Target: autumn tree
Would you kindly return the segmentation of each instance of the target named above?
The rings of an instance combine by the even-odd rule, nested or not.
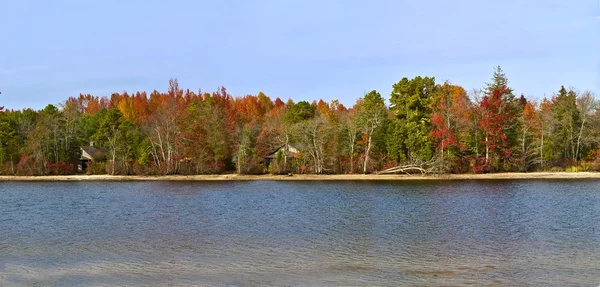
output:
[[[355,169],[354,165],[355,161],[354,159],[357,155],[356,148],[357,139],[359,135],[360,129],[356,120],[355,119],[355,109],[350,109],[352,110],[347,110],[341,113],[340,118],[340,142],[342,151],[341,153],[349,157],[349,173],[354,173]]]
[[[434,100],[433,107],[433,113],[431,116],[432,129],[431,127],[431,135],[434,141],[437,145],[437,149],[439,152],[441,166],[438,168],[443,171],[448,171],[450,167],[449,161],[456,155],[462,155],[467,148],[469,122],[470,120],[470,111],[471,103],[466,92],[462,87],[450,84],[447,82],[437,87],[438,93]]]
[[[208,139],[208,133],[210,125],[210,120],[212,116],[212,109],[209,103],[204,101],[200,95],[187,106],[183,112],[180,119],[182,123],[181,137],[182,151],[185,154],[184,159],[183,173],[207,173],[212,171],[211,163],[214,158]]]
[[[154,163],[158,168],[162,174],[171,174],[177,171],[177,163],[176,159],[179,154],[178,145],[181,138],[179,136],[180,130],[177,122],[178,118],[178,104],[177,104],[175,91],[172,86],[170,89],[172,92],[168,94],[152,93],[150,101],[158,103],[154,110],[150,115],[145,125],[145,132],[150,143],[150,151]]]
[[[213,92],[192,91],[180,88],[176,79],[170,79],[167,91],[113,93],[108,96],[81,94],[56,105],[49,105],[40,110],[0,110],[0,174],[36,175],[72,173],[74,164],[80,157],[79,147],[93,142],[109,150],[109,174],[190,174],[232,172],[245,173],[259,173],[267,171],[278,174],[294,171],[316,173],[353,173],[360,169],[363,174],[384,168],[380,172],[407,172],[407,167],[420,172],[515,171],[549,170],[556,167],[578,169],[598,169],[600,164],[600,111],[594,95],[590,92],[577,93],[574,89],[561,88],[550,100],[545,98],[538,102],[515,96],[502,69],[497,67],[491,80],[483,89],[474,90],[468,94],[462,87],[445,82],[436,86],[434,77],[403,78],[392,86],[389,111],[379,93],[372,91],[356,101],[355,105],[348,109],[337,101],[283,101],[279,98],[272,100],[262,92],[255,95],[231,96],[223,86]],[[264,166],[263,157],[276,150],[293,145],[300,153],[279,152],[269,167]]]
[[[237,166],[238,173],[259,173],[263,171],[260,165],[260,157],[257,151],[256,146],[257,138],[260,132],[260,128],[264,120],[265,115],[273,106],[270,98],[261,92],[256,96],[248,95],[234,100],[234,111],[237,116],[235,131],[235,141],[234,145],[236,150],[236,155],[234,159]]]
[[[256,145],[257,153],[264,155],[268,154],[283,146],[289,145],[290,141],[290,129],[284,120],[286,109],[285,103],[275,104],[269,112],[265,114],[264,120],[257,138]],[[287,169],[287,154],[281,154],[280,160],[276,160],[269,168],[269,172],[277,174],[284,173]]]
[[[545,170],[547,166],[546,162],[552,159],[552,152],[553,148],[552,139],[552,134],[554,127],[554,118],[552,112],[552,102],[545,97],[540,103],[537,112],[537,117],[539,120],[539,155],[539,163],[541,170]]]
[[[531,101],[526,101],[523,107],[523,110],[517,120],[520,122],[520,132],[519,145],[520,149],[516,164],[519,170],[524,172],[532,170],[536,166],[541,164],[539,158],[540,150],[538,141],[543,137],[542,133],[543,124],[536,110],[537,105]]]
[[[504,95],[510,91],[506,86],[493,91],[491,95],[486,94],[483,98],[480,104],[482,111],[482,117],[479,124],[484,136],[483,143],[485,147],[485,164],[487,169],[496,169],[505,168],[498,166],[498,160],[503,160],[512,156],[508,140],[507,129],[511,123],[509,119],[513,118],[511,111],[511,107],[503,104]]]
[[[317,112],[314,117],[299,122],[295,124],[295,132],[301,151],[308,156],[307,163],[312,167],[312,171],[317,174],[322,174],[325,170],[325,162],[327,146],[331,137],[334,135],[333,127],[326,115],[321,112]]]
[[[231,142],[233,141],[231,137],[235,132],[236,115],[231,107],[233,98],[226,91],[223,87],[204,99],[206,103],[205,107],[211,108],[205,111],[204,116],[207,117],[205,123],[207,126],[207,141],[211,152],[212,158],[211,164],[213,168],[213,172],[217,173],[227,169],[231,164],[233,151]]]
[[[498,166],[494,168],[501,168],[504,170],[509,170],[512,168],[510,158],[515,156],[519,157],[520,151],[519,144],[521,123],[518,119],[521,115],[523,110],[524,102],[520,104],[518,99],[516,98],[505,74],[501,67],[497,66],[492,77],[491,82],[486,84],[486,88],[483,90],[487,100],[494,98],[494,93],[501,92],[498,104],[499,111],[503,114],[501,116],[504,125],[497,135],[503,138],[503,149],[504,155],[500,157],[502,160],[502,167]],[[486,164],[489,165],[489,144],[495,145],[489,139],[497,136],[488,134],[486,148]],[[491,112],[487,108],[485,113]],[[487,106],[493,109],[495,107]]]

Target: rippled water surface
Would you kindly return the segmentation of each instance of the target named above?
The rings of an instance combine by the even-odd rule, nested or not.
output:
[[[600,181],[533,181],[357,182],[121,182],[0,183],[0,286],[268,286],[585,286],[598,286],[600,282]]]

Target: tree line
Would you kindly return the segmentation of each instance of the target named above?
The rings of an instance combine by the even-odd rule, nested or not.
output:
[[[81,152],[79,147],[92,143],[106,150],[106,160],[94,162],[86,172],[131,175],[210,174],[234,172],[242,174],[290,173],[341,174],[383,172],[415,172],[456,173],[600,170],[600,110],[594,94],[560,87],[552,97],[537,101],[515,96],[502,69],[497,67],[490,82],[484,88],[468,92],[462,87],[447,82],[437,83],[433,77],[404,78],[395,83],[387,104],[381,94],[374,90],[359,98],[352,107],[346,107],[337,101],[299,101],[272,99],[263,93],[234,98],[223,87],[211,93],[181,89],[176,79],[170,79],[168,92],[113,93],[109,98],[84,94],[70,98],[58,105],[48,105],[43,109],[3,110],[0,114],[0,173],[4,175],[52,175],[77,173],[77,165]],[[293,154],[282,152],[267,166],[262,158],[283,146],[294,146],[298,152]]]

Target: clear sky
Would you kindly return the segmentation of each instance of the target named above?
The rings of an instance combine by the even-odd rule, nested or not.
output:
[[[301,100],[336,99],[349,106],[366,92],[376,88],[387,99],[392,85],[403,77],[434,76],[439,83],[448,80],[469,90],[482,87],[491,77],[496,65],[502,66],[515,92],[534,98],[550,96],[563,85],[600,92],[600,16],[600,0],[514,0],[496,1],[474,0],[434,1],[372,0],[225,0],[221,1],[105,0],[100,1],[62,0],[50,1],[0,0],[0,105],[13,109],[29,107],[39,109],[50,103],[56,104],[80,93],[89,93],[100,96],[114,92],[146,90],[167,90],[169,78],[178,78],[180,87],[211,92],[224,85],[234,96],[264,92],[273,98]]]

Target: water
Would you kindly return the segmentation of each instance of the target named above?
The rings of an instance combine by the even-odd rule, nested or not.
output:
[[[600,282],[600,180],[567,181],[526,181],[369,182],[116,182],[0,183],[0,286],[335,286],[598,286]]]

